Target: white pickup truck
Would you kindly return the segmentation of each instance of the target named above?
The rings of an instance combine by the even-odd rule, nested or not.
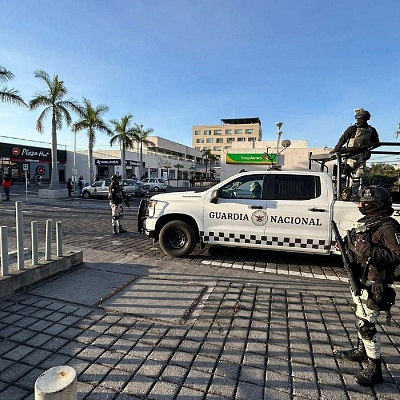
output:
[[[155,195],[149,199],[143,199],[139,207],[138,218],[138,230],[159,243],[163,252],[172,257],[184,257],[191,253],[197,243],[249,248],[324,254],[335,252],[331,221],[335,219],[343,236],[353,223],[362,217],[355,202],[336,200],[333,183],[331,175],[325,172],[305,171],[287,171],[272,170],[239,173],[203,192],[180,192]],[[400,205],[395,205],[394,217],[400,220]]]

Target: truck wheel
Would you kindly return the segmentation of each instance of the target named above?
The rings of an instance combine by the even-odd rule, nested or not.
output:
[[[160,240],[160,246],[164,253],[170,256],[175,257],[184,257],[192,252],[196,244],[195,236],[195,232],[192,226],[187,222],[177,220],[179,221],[171,221],[164,225],[160,232],[159,242]]]
[[[90,193],[88,191],[84,191],[82,196],[84,197],[82,198],[89,199],[90,197]]]

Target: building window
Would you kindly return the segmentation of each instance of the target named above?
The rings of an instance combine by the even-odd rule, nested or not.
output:
[[[233,143],[235,139],[233,138],[228,138],[227,141],[227,143]]]
[[[197,140],[196,138],[196,143],[204,143],[204,139],[202,138],[198,138]]]
[[[216,141],[216,143],[223,143],[223,138],[217,138]]]
[[[230,146],[225,146],[224,148],[226,149],[230,149],[232,147]]]
[[[245,138],[241,137],[236,139],[238,140],[236,141],[240,142],[244,142],[245,140]]]
[[[201,135],[202,133],[202,131],[200,130],[195,130],[195,133],[193,134],[197,135]]]
[[[245,134],[253,134],[254,133],[254,129],[245,129]]]
[[[221,146],[214,146],[213,149],[213,151],[221,151]]]
[[[232,133],[232,129],[226,129],[225,131],[225,135],[231,135]]]
[[[242,134],[243,133],[243,129],[235,129],[234,132],[236,134]]]
[[[204,130],[204,135],[206,136],[210,136],[211,134],[211,130]]]
[[[221,135],[222,133],[222,131],[220,130],[214,130],[214,135]]]
[[[204,146],[203,149],[203,151],[207,150],[211,150],[211,147],[209,146]]]
[[[207,138],[206,141],[206,143],[213,143],[213,138]]]
[[[249,142],[253,142],[256,141],[256,138],[252,137],[249,137],[248,140]]]
[[[201,147],[195,147],[195,150],[201,151]]]

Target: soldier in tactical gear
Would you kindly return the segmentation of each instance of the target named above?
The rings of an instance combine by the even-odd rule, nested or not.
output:
[[[119,186],[119,181],[120,179],[118,175],[113,175],[111,178],[112,181],[109,187],[108,192],[108,198],[110,202],[110,205],[112,213],[112,222],[113,230],[114,234],[123,233],[127,232],[122,226],[121,222],[123,210],[122,204],[124,200],[124,195],[123,188]]]
[[[354,150],[355,154],[352,154],[347,160],[347,164],[345,170],[352,180],[352,185],[351,199],[357,199],[361,185],[361,180],[366,166],[366,162],[370,157],[370,152],[366,150],[357,153],[357,149],[366,147],[371,144],[379,143],[379,136],[377,130],[366,122],[371,119],[371,114],[366,110],[362,108],[354,109],[355,115],[356,123],[347,128],[340,138],[332,152],[335,153],[341,150],[344,146],[350,149]]]
[[[381,344],[379,334],[375,325],[382,310],[387,312],[387,322],[390,323],[390,308],[394,304],[396,295],[393,285],[395,268],[400,262],[400,225],[395,219],[391,218],[393,212],[391,196],[383,187],[368,187],[362,190],[358,205],[359,210],[364,216],[358,222],[357,228],[353,228],[345,241],[348,249],[356,262],[353,271],[360,279],[361,293],[360,297],[352,295],[356,306],[356,324],[358,331],[358,344],[356,348],[341,353],[341,358],[357,362],[367,361],[366,367],[355,376],[356,381],[362,386],[371,386],[383,381],[381,366]]]

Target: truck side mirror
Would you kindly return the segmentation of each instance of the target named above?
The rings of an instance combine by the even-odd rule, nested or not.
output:
[[[211,194],[210,202],[216,204],[217,204],[218,201],[218,197],[219,199],[221,193],[220,189],[215,189],[217,190],[213,190]]]

